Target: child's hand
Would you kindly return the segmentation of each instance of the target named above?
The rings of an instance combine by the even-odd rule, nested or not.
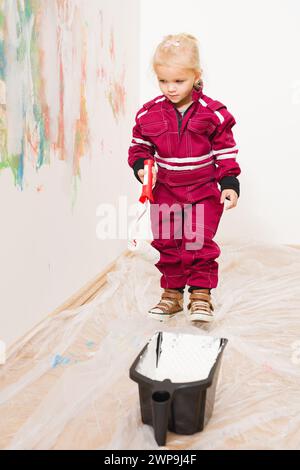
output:
[[[226,206],[225,207],[226,210],[235,207],[237,204],[238,196],[236,192],[232,189],[224,189],[221,194],[221,198],[219,202],[224,203],[225,199],[230,200],[230,203]]]
[[[157,171],[155,167],[153,165],[152,170],[152,175],[153,173],[152,182],[152,186],[153,188],[156,182],[156,175]],[[142,184],[144,181],[144,169],[140,169],[137,174],[138,174],[139,178],[142,180]]]

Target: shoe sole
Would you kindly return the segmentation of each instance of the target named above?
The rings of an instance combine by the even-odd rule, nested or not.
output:
[[[189,316],[189,320],[191,321],[195,321],[212,322],[214,319],[214,317],[210,315],[202,314],[190,314]]]
[[[157,320],[164,321],[164,320],[168,320],[173,317],[179,313],[183,311],[183,309],[182,309],[177,312],[170,314],[162,314],[149,311],[147,312],[149,316]]]

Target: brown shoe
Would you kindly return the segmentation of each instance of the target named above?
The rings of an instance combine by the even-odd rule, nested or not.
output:
[[[183,310],[183,300],[184,296],[181,292],[175,289],[165,289],[161,296],[161,299],[157,305],[148,311],[148,314],[153,318],[160,320],[168,319],[172,317],[177,313]]]
[[[187,307],[190,312],[189,317],[190,321],[197,321],[210,322],[214,320],[213,314],[214,308],[211,302],[211,297],[208,289],[194,289],[192,293],[190,293],[190,301]]]

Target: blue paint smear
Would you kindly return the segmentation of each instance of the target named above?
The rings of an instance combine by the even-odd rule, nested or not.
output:
[[[4,41],[2,40],[0,40],[0,79],[4,80],[6,67],[6,59],[4,51]]]
[[[19,159],[17,171],[17,182],[20,188],[23,190],[23,184],[24,166],[24,153],[22,149],[22,152],[19,157]],[[22,146],[23,148],[23,145]]]
[[[54,368],[61,364],[64,365],[66,365],[70,363],[71,361],[69,358],[62,356],[58,354],[56,354],[52,362],[51,367]]]

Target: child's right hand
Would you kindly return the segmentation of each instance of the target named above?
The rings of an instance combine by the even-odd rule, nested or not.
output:
[[[152,175],[153,173],[152,182],[152,186],[153,188],[156,182],[156,177],[157,171],[155,167],[153,165],[152,170]],[[140,169],[137,174],[138,174],[138,175],[141,180],[143,184],[144,181],[144,169]]]

